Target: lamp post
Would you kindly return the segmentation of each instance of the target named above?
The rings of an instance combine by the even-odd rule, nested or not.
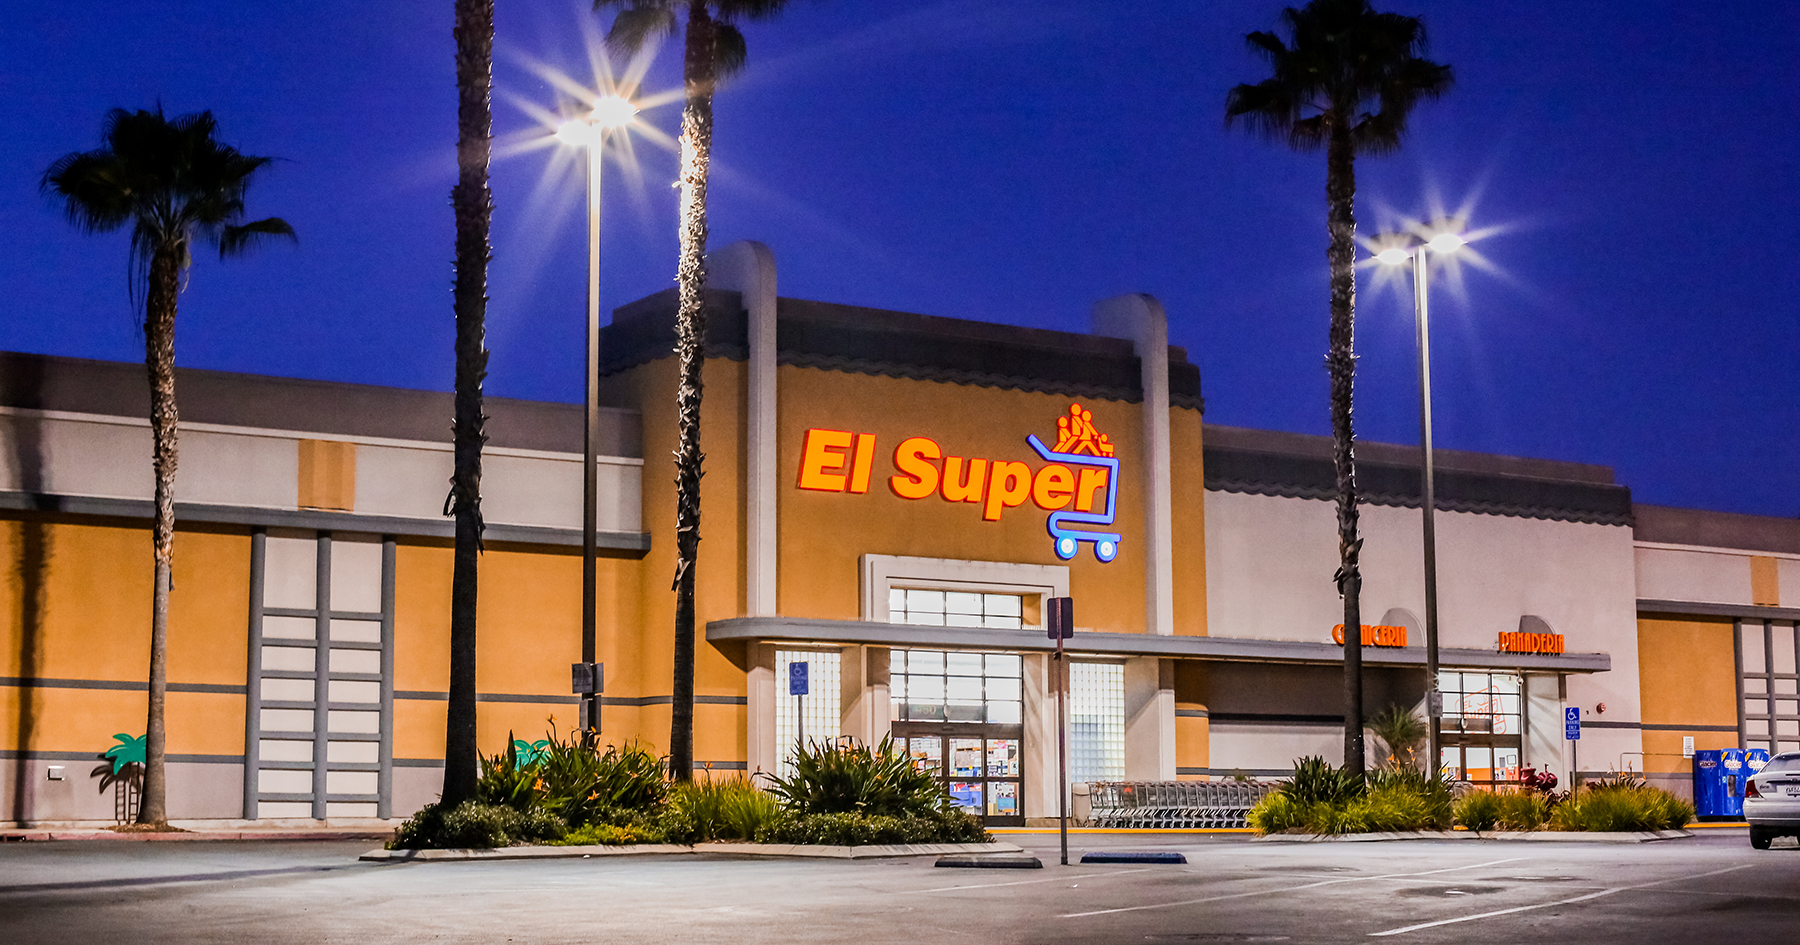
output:
[[[1425,593],[1425,617],[1428,733],[1427,754],[1434,778],[1442,769],[1439,721],[1443,714],[1442,693],[1440,689],[1435,534],[1435,498],[1429,324],[1429,264],[1427,249],[1440,254],[1453,252],[1465,243],[1454,221],[1445,221],[1428,239],[1415,234],[1380,238],[1390,245],[1375,256],[1388,266],[1411,263],[1419,364],[1422,465],[1422,527]]]
[[[582,536],[582,662],[591,666],[596,660],[597,589],[596,585],[597,451],[599,432],[598,404],[600,229],[604,151],[608,132],[628,125],[638,109],[620,96],[608,95],[597,98],[589,116],[562,122],[555,135],[561,142],[586,149],[588,248]],[[581,726],[584,745],[594,745],[598,732],[600,695],[595,691],[582,693]]]

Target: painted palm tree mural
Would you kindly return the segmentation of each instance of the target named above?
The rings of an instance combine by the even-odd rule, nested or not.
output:
[[[677,515],[677,564],[672,588],[677,595],[674,634],[674,671],[669,765],[674,778],[693,779],[693,720],[695,649],[695,566],[700,535],[700,485],[704,455],[699,442],[703,352],[706,334],[704,291],[706,286],[707,192],[712,142],[714,91],[719,80],[744,68],[748,50],[738,22],[773,17],[786,5],[786,0],[595,0],[595,10],[617,9],[606,40],[618,52],[636,53],[651,41],[674,33],[685,11],[684,60],[685,103],[682,117],[677,330],[679,443],[676,455]]]
[[[192,262],[192,249],[201,241],[216,248],[221,259],[243,255],[271,237],[295,238],[291,225],[275,217],[245,222],[247,190],[274,159],[248,155],[216,140],[217,123],[209,111],[169,119],[160,111],[114,109],[105,116],[102,148],[71,153],[54,162],[40,181],[43,192],[61,202],[70,221],[86,233],[109,233],[129,226],[133,292],[142,294],[154,466],[153,585],[147,725],[142,799],[136,820],[145,825],[166,825],[165,731],[168,619],[174,540],[174,483],[178,458],[174,336],[179,297]]]
[[[1452,84],[1452,68],[1422,58],[1426,47],[1425,28],[1419,18],[1375,11],[1366,0],[1314,0],[1301,8],[1286,7],[1279,18],[1289,37],[1258,31],[1245,37],[1251,49],[1271,66],[1272,76],[1257,83],[1236,85],[1227,95],[1226,119],[1302,152],[1325,151],[1329,243],[1330,325],[1326,363],[1329,374],[1340,562],[1334,579],[1344,602],[1344,627],[1360,627],[1360,554],[1352,413],[1354,371],[1355,241],[1355,163],[1357,156],[1397,152],[1413,108],[1422,101],[1441,96]],[[1345,768],[1361,775],[1364,767],[1360,632],[1345,633]]]

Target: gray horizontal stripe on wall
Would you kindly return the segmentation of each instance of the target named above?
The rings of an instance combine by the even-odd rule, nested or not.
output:
[[[1189,776],[1209,776],[1228,779],[1241,775],[1256,778],[1286,778],[1292,775],[1292,769],[1241,768],[1177,767],[1177,774]]]
[[[1655,599],[1638,599],[1636,609],[1639,614],[1662,614],[1742,617],[1786,621],[1800,621],[1800,608],[1791,608],[1707,602],[1683,601]]]
[[[0,676],[0,687],[10,687],[32,689],[83,689],[90,690],[149,691],[147,682],[120,680],[102,680]],[[242,695],[247,691],[245,685],[188,683],[170,682],[167,687],[170,692],[186,692]]]
[[[1176,708],[1175,713],[1176,717],[1205,718],[1209,718],[1209,711],[1205,709],[1186,709]]]
[[[477,696],[477,702],[534,703],[579,704],[579,697],[567,695],[499,694],[484,693]],[[606,697],[601,698],[602,706],[635,707],[672,704],[673,696],[621,697]],[[410,691],[396,690],[393,696],[397,699],[424,701],[448,701],[448,693],[443,691]],[[695,704],[747,705],[747,697],[735,696],[695,695]]]
[[[1211,722],[1231,724],[1332,726],[1342,727],[1344,720],[1342,716],[1300,714],[1264,713],[1241,713],[1211,712],[1210,717]]]
[[[1739,727],[1732,725],[1666,724],[1625,721],[1584,719],[1581,723],[1584,727],[1600,729],[1612,729],[1678,732],[1694,731],[1705,732],[1737,732]]]
[[[695,761],[694,766],[695,770],[719,770],[742,771],[749,769],[746,761]]]
[[[315,510],[291,510],[179,502],[175,504],[176,521],[289,528],[431,538],[454,538],[455,521]],[[148,500],[73,496],[0,490],[0,509],[137,519],[152,519],[153,504]],[[484,541],[578,547],[582,546],[581,529],[487,523],[483,533]],[[596,538],[601,549],[640,557],[651,549],[650,533],[599,531]]]
[[[21,751],[0,749],[0,760],[53,761],[93,761],[97,763],[106,760],[100,751],[89,752],[69,751]],[[200,764],[243,764],[243,755],[181,754],[169,754],[165,757],[169,763]]]

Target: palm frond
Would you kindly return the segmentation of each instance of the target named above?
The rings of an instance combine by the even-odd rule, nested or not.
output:
[[[271,217],[240,225],[222,227],[219,234],[218,245],[220,257],[225,258],[239,256],[274,237],[284,237],[293,242],[298,242],[296,233],[290,224],[280,218]]]
[[[715,0],[713,5],[715,19],[722,22],[732,22],[744,19],[757,20],[771,19],[780,13],[787,5],[787,0]]]
[[[619,10],[605,36],[605,42],[609,50],[616,54],[634,55],[652,43],[664,39],[674,32],[678,24],[674,3],[654,0],[632,0],[631,4]],[[596,0],[596,11],[607,5],[622,5],[619,0]]]
[[[747,62],[747,44],[744,36],[736,26],[728,22],[714,22],[714,45],[715,49],[714,64],[716,78],[723,78],[737,73],[743,70]]]

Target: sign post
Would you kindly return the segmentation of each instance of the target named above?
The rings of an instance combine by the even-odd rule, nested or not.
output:
[[[1067,660],[1063,641],[1073,635],[1072,598],[1060,597],[1048,599],[1046,626],[1049,638],[1055,641],[1056,647],[1053,659],[1053,676],[1057,699],[1058,803],[1061,865],[1068,865],[1068,783],[1066,732],[1066,701],[1069,677]]]
[[[1579,784],[1578,773],[1578,744],[1581,737],[1581,711],[1579,707],[1566,707],[1565,712],[1565,738],[1570,744],[1570,756],[1571,760],[1570,781],[1572,789]]]
[[[795,696],[797,700],[796,720],[797,730],[797,744],[803,751],[804,743],[804,698],[809,692],[809,664],[805,662],[791,662],[789,666],[790,695]]]
[[[596,743],[600,729],[601,711],[600,693],[604,690],[604,664],[596,662],[582,662],[572,664],[572,693],[581,697],[579,727],[582,733],[583,744],[592,748]]]

